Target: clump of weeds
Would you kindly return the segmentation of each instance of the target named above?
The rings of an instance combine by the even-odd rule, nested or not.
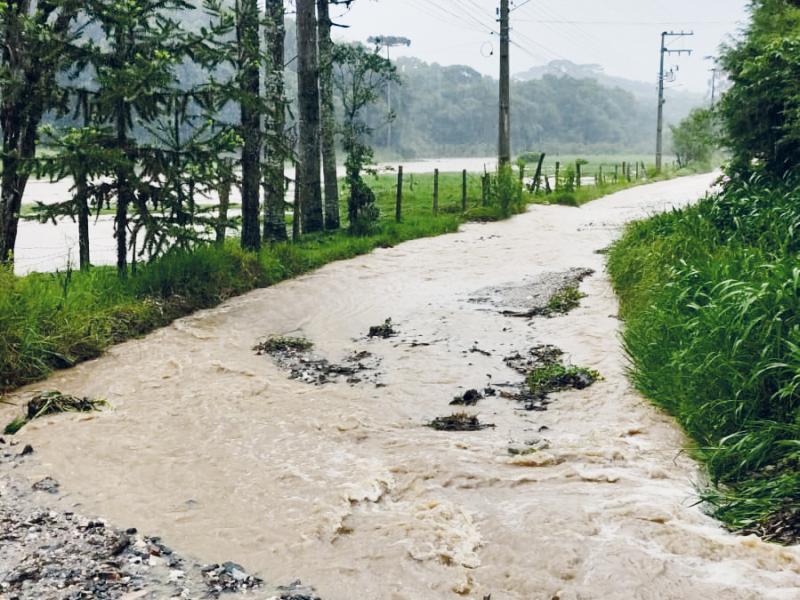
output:
[[[567,286],[556,292],[549,300],[547,306],[547,311],[549,315],[558,314],[565,314],[576,308],[580,305],[580,300],[587,296],[579,290],[577,286]]]
[[[559,362],[553,362],[535,368],[528,373],[526,380],[529,390],[534,396],[544,396],[550,393],[571,388],[578,389],[585,389],[599,379],[600,375],[597,371],[571,365],[567,366]]]
[[[46,391],[38,393],[27,403],[26,414],[18,417],[11,421],[4,429],[4,434],[11,435],[15,434],[26,424],[35,419],[46,415],[67,412],[93,412],[108,404],[103,400],[92,399],[85,397],[81,398],[56,391]]]

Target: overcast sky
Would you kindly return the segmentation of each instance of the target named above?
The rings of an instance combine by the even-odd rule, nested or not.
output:
[[[518,7],[512,11],[512,73],[524,71],[532,66],[563,58],[579,63],[598,63],[610,74],[648,82],[657,80],[660,34],[663,30],[694,31],[694,37],[674,38],[668,44],[673,48],[693,48],[692,57],[668,57],[668,66],[679,65],[679,76],[674,85],[691,91],[707,92],[710,63],[702,58],[717,53],[717,47],[747,21],[747,0],[520,0],[512,0]],[[412,40],[411,48],[393,48],[393,56],[407,55],[442,64],[466,64],[483,73],[496,76],[498,71],[498,36],[491,33],[498,28],[495,19],[497,0],[356,0],[350,10],[334,8],[335,21],[351,27],[335,31],[336,38],[363,41],[375,34],[406,36]]]

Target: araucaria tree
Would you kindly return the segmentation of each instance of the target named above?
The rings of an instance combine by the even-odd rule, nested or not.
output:
[[[2,175],[0,181],[0,264],[12,260],[17,234],[22,201],[36,147],[37,129],[44,115],[57,101],[59,96],[56,76],[70,56],[68,47],[74,36],[74,24],[82,2],[71,0],[0,0],[0,36],[2,43],[0,54],[0,124],[3,136],[2,157]]]
[[[339,44],[334,47],[334,71],[333,80],[343,106],[344,122],[342,129],[343,146],[346,153],[346,182],[349,191],[348,202],[348,215],[351,232],[364,233],[379,216],[373,193],[361,177],[362,170],[373,160],[373,152],[368,142],[368,138],[372,131],[364,120],[362,113],[366,107],[378,100],[380,92],[390,82],[400,83],[394,65],[387,59],[359,44]]]
[[[316,4],[315,0],[296,0],[296,14],[298,61],[299,159],[296,177],[302,213],[303,228],[305,232],[317,232],[323,229],[324,222],[322,200],[320,170],[320,116],[319,67],[317,43]]]
[[[113,130],[113,147],[120,155],[112,178],[116,195],[115,234],[117,245],[117,268],[121,277],[127,275],[129,208],[145,205],[151,190],[139,180],[136,167],[139,153],[133,130],[134,122],[140,126],[155,121],[162,111],[170,89],[176,86],[172,68],[182,60],[183,37],[178,23],[168,16],[171,11],[187,10],[192,6],[182,0],[89,0],[83,5],[90,24],[99,26],[105,36],[101,43],[90,40],[80,48],[81,56],[76,69],[89,68],[95,73],[97,90],[94,95],[95,115],[100,123],[110,125]]]

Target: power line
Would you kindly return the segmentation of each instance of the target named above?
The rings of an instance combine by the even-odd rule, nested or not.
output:
[[[517,19],[515,21],[545,24],[591,25],[604,26],[665,26],[713,24],[724,25],[730,25],[737,24],[739,21],[601,21],[579,20],[551,19]]]

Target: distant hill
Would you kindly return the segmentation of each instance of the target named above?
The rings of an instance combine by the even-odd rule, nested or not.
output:
[[[606,74],[600,64],[577,64],[567,60],[554,60],[545,65],[532,67],[526,71],[515,74],[513,78],[519,81],[542,80],[545,76],[564,77],[583,80],[588,79],[595,80],[602,86],[612,88],[619,88],[629,92],[635,96],[638,101],[645,104],[652,103],[654,113],[657,102],[657,91],[656,82],[649,83]],[[705,101],[704,95],[685,91],[672,89],[668,91],[668,101],[665,105],[665,120],[669,123],[676,123],[688,114],[692,108],[702,105]]]

